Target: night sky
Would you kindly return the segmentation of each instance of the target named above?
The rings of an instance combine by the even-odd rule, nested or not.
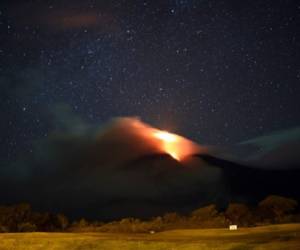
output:
[[[127,116],[136,116],[156,127],[178,133],[202,144],[231,145],[276,131],[294,128],[300,125],[300,33],[300,2],[290,0],[242,1],[176,0],[154,1],[8,1],[2,0],[0,4],[0,69],[1,95],[0,102],[1,126],[1,162],[14,162],[20,154],[32,154],[34,141],[46,138],[53,132],[71,126],[79,130],[81,122],[90,126],[102,124],[114,117]]]

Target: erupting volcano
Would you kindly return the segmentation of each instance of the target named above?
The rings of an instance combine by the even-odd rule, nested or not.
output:
[[[120,120],[123,124],[124,120],[127,126],[125,126],[127,131],[131,130],[132,132],[145,140],[145,143],[150,144],[155,151],[162,153],[166,153],[178,161],[182,161],[185,158],[196,153],[200,153],[202,151],[202,147],[195,143],[179,135],[162,130],[152,127],[149,125],[144,123],[138,119],[134,118],[123,118]]]

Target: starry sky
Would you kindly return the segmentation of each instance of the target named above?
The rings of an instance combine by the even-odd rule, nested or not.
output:
[[[300,2],[291,0],[239,1],[204,0],[116,1],[75,0],[71,1],[9,1],[1,0],[0,7],[0,111],[1,116],[0,131],[0,158],[2,162],[15,160],[18,154],[31,154],[33,142],[48,137],[50,133],[66,126],[78,126],[83,122],[92,126],[105,123],[113,117],[128,116],[137,116],[151,125],[178,133],[202,144],[231,145],[280,130],[293,128],[300,125],[300,28]]]

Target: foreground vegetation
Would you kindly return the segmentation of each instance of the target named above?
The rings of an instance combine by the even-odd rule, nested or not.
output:
[[[236,224],[240,227],[248,227],[260,225],[264,225],[290,223],[296,223],[300,222],[300,215],[297,209],[298,204],[295,200],[283,197],[271,195],[267,197],[256,205],[252,207],[239,203],[230,203],[226,209],[222,211],[218,211],[217,207],[213,204],[199,208],[186,215],[181,215],[175,212],[168,213],[164,215],[145,220],[141,220],[137,218],[126,218],[116,221],[105,223],[97,221],[89,221],[82,219],[76,221],[70,222],[68,218],[62,214],[40,213],[32,211],[30,205],[26,204],[22,204],[11,206],[0,206],[0,232],[6,233],[11,232],[96,232],[119,233],[148,233],[151,231],[159,232],[168,230],[181,229],[218,228],[225,228],[232,224]]]
[[[242,228],[236,231],[230,231],[227,229],[196,229],[174,230],[151,234],[128,234],[106,233],[8,233],[0,234],[0,250],[63,250],[67,249],[74,250],[120,250],[180,250],[184,250],[229,249],[233,250],[262,249],[274,250],[295,249],[300,249],[300,224],[285,224],[281,225],[276,225],[247,228]]]
[[[89,221],[82,219],[71,222],[64,214],[39,213],[31,210],[30,204],[21,204],[10,206],[0,206],[0,245],[0,250],[99,250],[112,250],[116,249],[129,250],[160,250],[229,249],[233,250],[262,249],[300,249],[300,218],[297,201],[287,198],[273,195],[267,197],[256,205],[252,207],[239,203],[230,203],[225,210],[219,211],[214,204],[199,208],[186,215],[182,215],[173,212],[146,220],[142,220],[135,218],[126,218],[116,221],[105,223],[97,221]],[[238,231],[227,230],[230,224],[238,224]]]

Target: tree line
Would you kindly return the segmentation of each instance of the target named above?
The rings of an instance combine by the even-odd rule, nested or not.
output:
[[[264,199],[255,206],[252,207],[242,203],[230,203],[226,209],[222,211],[218,210],[215,204],[213,204],[199,208],[186,215],[182,215],[175,212],[166,213],[166,214],[146,220],[142,220],[137,218],[124,218],[120,220],[106,223],[98,221],[88,221],[84,218],[71,222],[64,214],[41,213],[32,211],[31,206],[25,203],[9,206],[0,206],[0,232],[33,232],[38,231],[51,232],[58,231],[81,232],[107,232],[130,233],[140,233],[155,232],[173,229],[186,228],[223,228],[233,224],[244,227],[282,223],[300,222],[300,214],[298,208],[298,202],[293,199],[274,195],[270,195]]]

